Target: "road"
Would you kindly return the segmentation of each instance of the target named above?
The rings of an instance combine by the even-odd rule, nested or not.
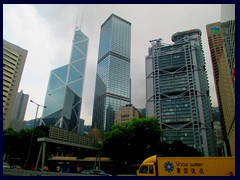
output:
[[[3,169],[3,176],[99,176],[97,175],[80,174],[74,173],[67,173],[51,172],[45,171],[41,172],[29,170],[23,170],[7,169]]]

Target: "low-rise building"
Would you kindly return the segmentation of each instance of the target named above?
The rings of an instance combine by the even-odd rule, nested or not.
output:
[[[143,117],[142,116],[140,112],[131,104],[128,104],[128,105],[120,107],[115,116],[115,119],[114,124],[118,124],[123,125],[127,122],[134,117],[139,118]]]

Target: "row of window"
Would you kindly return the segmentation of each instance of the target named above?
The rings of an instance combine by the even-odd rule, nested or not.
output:
[[[14,53],[8,50],[7,48],[3,47],[3,54],[7,56],[11,59],[18,59],[19,55],[16,53]]]

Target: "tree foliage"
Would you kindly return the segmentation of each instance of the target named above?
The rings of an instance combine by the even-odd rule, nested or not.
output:
[[[9,128],[3,131],[3,153],[5,156],[4,161],[7,161],[11,163],[9,164],[15,163],[16,159],[18,164],[23,166],[25,159],[26,161],[28,151],[29,149],[30,141],[32,133],[33,133],[33,139],[31,148],[31,152],[29,160],[30,162],[29,164],[34,163],[32,164],[36,163],[36,161],[40,147],[40,143],[37,142],[37,138],[43,137],[47,137],[49,132],[49,128],[45,126],[39,126],[41,127],[37,127],[33,130],[34,129],[23,129],[18,132],[13,130],[12,128]]]
[[[106,133],[105,138],[103,149],[103,153],[111,157],[117,167],[117,169],[121,169],[121,167],[128,165],[138,164],[142,162],[142,160],[149,156],[157,152],[155,148],[160,141],[160,130],[158,127],[158,120],[154,118],[143,118],[139,119],[134,117],[131,121],[127,122],[125,125],[121,126],[117,124],[113,126],[111,131]]]
[[[143,160],[150,156],[158,154],[168,157],[182,157],[187,156],[191,157],[196,156],[201,156],[201,153],[192,147],[190,147],[182,143],[182,141],[175,141],[171,144],[164,143],[160,141],[161,133],[159,126],[158,127],[159,120],[155,118],[149,117],[151,118],[140,118],[142,119],[134,118],[122,126],[117,124],[113,126],[111,131],[105,134],[105,139],[103,149],[103,155],[110,156],[114,162],[115,168],[113,169],[117,169],[121,172],[123,172],[122,167],[129,167],[132,165],[141,164]]]
[[[163,153],[166,155],[164,156],[180,157],[194,157],[203,155],[200,153],[202,152],[196,151],[198,150],[194,148],[186,145],[187,144],[183,144],[182,141],[175,141],[171,144],[167,145],[167,149],[164,150],[167,152]],[[167,150],[169,151],[166,151]]]

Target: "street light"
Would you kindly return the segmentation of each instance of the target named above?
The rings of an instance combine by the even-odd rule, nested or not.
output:
[[[28,163],[30,155],[31,149],[33,138],[34,131],[36,124],[37,117],[39,106],[44,107],[42,108],[46,108],[48,107],[39,104],[31,100],[29,101],[37,105],[37,108],[35,117],[34,124],[32,132],[29,146],[27,158],[25,162],[25,169],[28,165]]]

